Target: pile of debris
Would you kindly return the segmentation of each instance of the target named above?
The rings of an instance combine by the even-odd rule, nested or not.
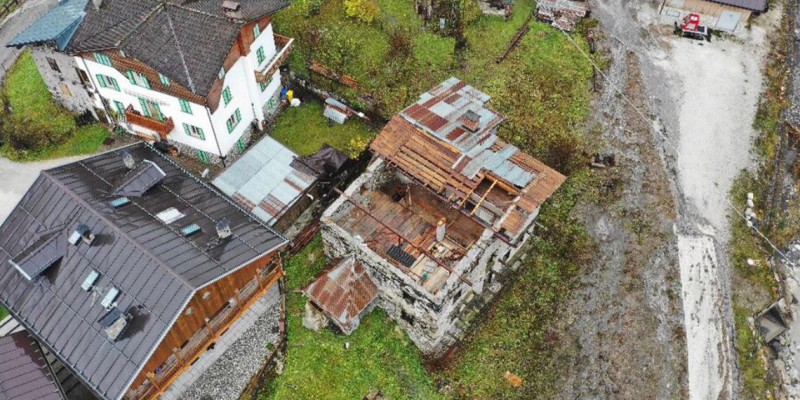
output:
[[[573,30],[578,22],[583,18],[588,17],[591,12],[587,1],[562,0],[539,0],[537,3],[537,8],[536,12],[537,18],[541,21],[550,23],[554,27],[563,31],[569,32]]]

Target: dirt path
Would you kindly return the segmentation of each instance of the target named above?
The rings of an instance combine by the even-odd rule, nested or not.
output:
[[[735,366],[728,252],[727,197],[733,180],[742,168],[753,167],[749,151],[754,134],[752,126],[760,91],[769,30],[757,25],[739,37],[705,43],[671,36],[669,27],[657,24],[657,10],[654,4],[624,0],[603,0],[594,5],[593,13],[610,39],[613,62],[609,75],[612,84],[624,92],[625,98],[606,87],[596,120],[602,125],[604,145],[611,151],[622,155],[620,177],[624,191],[604,210],[586,210],[587,227],[602,246],[596,267],[585,280],[586,286],[572,307],[579,315],[573,330],[580,344],[574,368],[578,375],[569,381],[570,398],[620,397],[672,398],[677,396],[696,399],[735,398],[738,373]],[[759,20],[767,24],[779,20],[770,13]]]

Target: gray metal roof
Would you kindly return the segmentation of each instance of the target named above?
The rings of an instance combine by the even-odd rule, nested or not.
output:
[[[238,269],[252,260],[275,250],[287,241],[206,184],[188,173],[148,145],[138,144],[42,172],[0,228],[0,303],[102,398],[119,398],[150,356],[195,290]],[[67,246],[64,256],[37,279],[28,280],[7,261],[31,246],[43,232],[55,232],[62,242],[81,224],[88,226],[95,238],[91,245],[84,242]],[[166,178],[140,198],[131,198],[129,204],[116,208],[111,206],[112,192],[129,171],[120,157],[123,151],[129,152],[138,163],[149,159],[166,173]],[[110,340],[98,321],[108,312],[99,302],[114,287],[120,291],[115,301],[117,308],[133,316],[125,333],[115,341]],[[156,214],[173,206],[185,216],[168,225],[158,219]],[[222,240],[217,238],[215,222],[224,218],[230,221],[232,237]],[[81,285],[93,269],[101,273],[93,292],[86,292]],[[188,224],[197,224],[203,231],[185,238],[179,230]]]
[[[292,162],[297,156],[296,154],[271,137],[266,136],[211,183],[224,193],[230,196],[243,207],[268,224],[273,225],[303,194],[317,179],[292,166]]]
[[[77,29],[85,14],[84,10],[89,0],[62,0],[58,4],[37,20],[30,26],[19,34],[6,45],[10,47],[21,46],[32,44],[40,44],[48,42],[54,42],[60,50],[64,49]]]
[[[27,332],[23,331],[0,338],[0,400],[60,400],[64,398],[47,365],[38,344]]]
[[[757,12],[763,12],[767,11],[769,7],[768,0],[705,0],[712,2],[746,9]]]
[[[222,10],[221,1],[213,0],[135,0],[104,0],[99,10],[90,5],[86,7],[86,15],[68,48],[69,52],[97,51],[111,49],[122,49],[128,56],[140,61],[197,94],[207,96],[244,24],[275,12],[289,5],[286,0],[240,0],[242,12],[241,19],[226,18]]]

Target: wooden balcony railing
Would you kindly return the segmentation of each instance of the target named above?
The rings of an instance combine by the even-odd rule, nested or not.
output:
[[[138,388],[129,390],[124,397],[127,400],[152,399],[158,398],[185,370],[195,362],[209,345],[216,342],[219,338],[246,310],[275,284],[283,274],[283,270],[272,265],[270,269],[261,272],[243,287],[241,291],[237,291],[236,299],[218,314],[206,322],[206,326],[197,331],[181,349],[174,349],[172,355],[155,372],[148,374],[147,378]]]
[[[257,82],[266,84],[269,83],[273,75],[288,58],[293,48],[294,39],[280,35],[274,34],[275,42],[278,50],[273,58],[269,62],[265,68],[260,71],[255,71],[256,79]]]
[[[147,117],[134,109],[132,105],[129,105],[125,110],[125,117],[130,124],[136,125],[152,131],[157,132],[162,140],[166,140],[168,136],[175,127],[174,123],[171,117],[163,121],[156,118]]]

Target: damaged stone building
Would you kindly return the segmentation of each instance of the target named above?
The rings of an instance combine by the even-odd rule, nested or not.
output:
[[[471,300],[477,296],[489,298],[501,288],[497,277],[515,264],[530,236],[540,207],[566,180],[564,176],[510,144],[499,139],[496,132],[504,117],[486,106],[491,97],[455,78],[449,78],[392,119],[371,145],[374,157],[368,168],[322,215],[322,231],[327,256],[333,259],[350,257],[365,268],[380,290],[374,301],[404,328],[418,347],[428,354],[439,355],[460,337],[466,327],[462,321]]]

